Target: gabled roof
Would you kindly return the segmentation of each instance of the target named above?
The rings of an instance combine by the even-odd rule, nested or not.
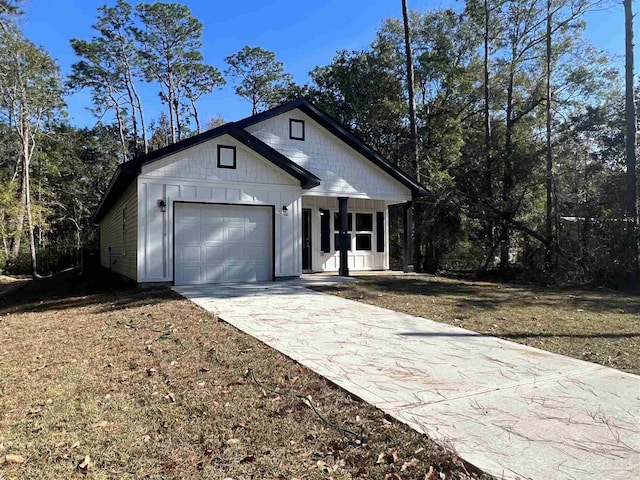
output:
[[[244,128],[295,109],[299,109],[326,129],[402,184],[410,189],[414,198],[426,196],[428,192],[423,186],[378,152],[366,144],[337,121],[306,99],[301,98],[236,122],[239,127]]]
[[[92,217],[92,222],[97,223],[109,210],[123,193],[133,182],[141,172],[143,166],[170,155],[215,138],[227,134],[243,144],[298,180],[303,189],[309,189],[320,185],[320,179],[279,152],[241,128],[234,121],[221,126],[125,162],[118,166],[101,201]]]

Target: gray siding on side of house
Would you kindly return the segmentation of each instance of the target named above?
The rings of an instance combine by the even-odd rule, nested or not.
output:
[[[138,215],[137,208],[137,182],[133,182],[111,209],[103,218],[100,223],[100,240],[101,262],[102,266],[133,280],[137,280],[137,219]],[[123,211],[124,213],[124,230],[123,227]]]

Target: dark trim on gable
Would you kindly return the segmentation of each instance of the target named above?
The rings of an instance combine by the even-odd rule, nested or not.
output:
[[[244,128],[293,110],[298,109],[307,115],[333,134],[342,140],[355,150],[371,161],[392,177],[411,190],[414,198],[426,196],[429,191],[423,186],[378,152],[369,146],[334,119],[306,99],[298,99],[236,122],[237,126]]]
[[[115,203],[124,191],[139,175],[143,166],[165,157],[226,134],[243,144],[273,164],[298,180],[302,189],[309,189],[320,185],[320,179],[279,152],[239,127],[235,123],[231,122],[221,126],[144,155],[119,165],[114,174],[105,193],[91,218],[92,223],[98,223]]]

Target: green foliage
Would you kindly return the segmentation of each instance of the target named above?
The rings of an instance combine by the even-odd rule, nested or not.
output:
[[[253,114],[263,109],[274,105],[284,96],[283,92],[289,88],[292,82],[292,77],[284,71],[284,66],[281,62],[277,61],[274,53],[258,47],[244,46],[241,50],[225,59],[228,67],[224,72],[236,81],[235,91],[237,95],[251,102]]]

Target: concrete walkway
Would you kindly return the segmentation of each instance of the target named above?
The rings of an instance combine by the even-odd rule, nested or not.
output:
[[[435,440],[452,445],[462,458],[497,477],[545,480],[556,479],[640,479],[640,377],[424,319],[312,291],[297,283],[275,282],[256,285],[179,287],[175,290],[229,323],[317,372],[352,393]]]

